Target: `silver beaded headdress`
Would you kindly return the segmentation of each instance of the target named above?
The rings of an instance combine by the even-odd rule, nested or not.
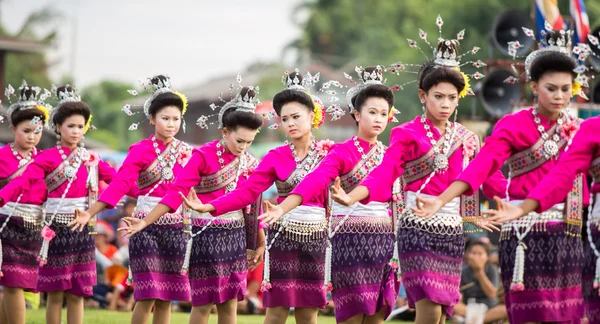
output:
[[[57,86],[53,84],[50,91],[51,93],[58,102],[54,109],[52,109],[49,120],[53,121],[56,114],[66,102],[80,102],[81,98],[77,91],[76,87],[66,84],[60,92]],[[56,125],[52,122],[50,122],[49,125],[52,130],[56,131]],[[92,117],[91,114],[86,125],[86,131],[90,126],[89,123]]]
[[[174,90],[171,85],[170,78],[164,75],[158,75],[153,78],[157,78],[157,82],[153,83],[151,78],[138,79],[138,84],[144,89],[152,95],[144,102],[142,110],[147,119],[150,119],[150,114],[149,109],[153,101],[160,95],[166,93],[172,93],[180,97],[183,103],[182,116],[185,114],[188,105],[186,96]],[[126,104],[121,109],[126,115],[132,116],[138,113],[131,110],[135,106],[131,104]],[[129,126],[129,130],[136,130],[141,122],[134,122]],[[136,89],[127,91],[132,95],[136,96],[140,95]],[[186,128],[185,119],[183,119],[182,127],[185,133]]]
[[[416,48],[423,54],[427,61],[422,64],[408,64],[401,62],[394,63],[386,70],[398,74],[402,72],[417,74],[417,78],[398,86],[399,90],[403,90],[405,85],[419,81],[422,77],[421,73],[427,65],[431,65],[435,68],[453,68],[460,71],[463,66],[470,65],[477,69],[487,66],[482,60],[462,62],[462,59],[468,55],[473,55],[477,54],[480,48],[476,46],[472,49],[461,55],[455,52],[454,47],[456,49],[465,36],[465,30],[463,29],[457,34],[455,39],[446,39],[442,38],[442,27],[444,23],[440,15],[438,15],[435,22],[439,32],[437,46],[433,46],[427,39],[427,33],[419,28],[419,38],[431,48],[433,55],[431,59],[421,48],[414,39],[406,39],[410,48]],[[466,83],[465,88],[461,93],[461,97],[468,95],[475,95],[470,87],[468,77],[478,80],[486,76],[478,71],[472,74],[463,74]]]
[[[284,90],[291,90],[303,92],[311,98],[314,104],[314,110],[315,116],[312,124],[314,129],[322,125],[324,112],[323,103],[320,98],[310,93],[310,89],[317,85],[320,80],[320,72],[313,75],[309,71],[304,75],[301,74],[299,69],[295,68],[293,72],[285,71],[282,77],[282,83],[284,87]],[[262,114],[263,118],[270,119],[277,115],[273,112],[267,112]],[[268,126],[269,129],[278,129],[280,125],[276,122]]]
[[[219,100],[224,103],[217,114],[205,115],[200,116],[196,123],[201,129],[208,129],[210,125],[214,124],[215,122],[210,122],[211,117],[217,117],[218,128],[223,128],[223,117],[226,111],[235,107],[236,111],[256,112],[256,106],[260,104],[260,101],[257,97],[259,91],[259,87],[247,86],[248,91],[242,95],[242,90],[245,88],[242,85],[242,77],[239,73],[236,78],[238,85],[237,95],[233,96],[234,85],[230,83],[230,89],[231,99],[227,101],[223,99],[223,93],[221,92],[219,96]],[[219,106],[213,103],[209,106],[214,112]],[[249,94],[250,91],[254,91],[254,95]]]
[[[578,62],[584,62],[592,52],[589,45],[581,43],[573,46],[572,39],[574,32],[570,30],[559,30],[556,38],[544,39],[538,43],[539,49],[532,52],[525,58],[524,64],[526,77],[526,81],[531,81],[531,68],[534,61],[539,58],[551,53],[560,53],[576,61],[577,67],[572,71],[578,74],[574,81],[580,84],[584,87],[589,87],[589,78],[584,74],[588,69],[585,65]],[[517,41],[508,42],[508,52],[515,60],[517,57],[517,50],[523,46]],[[523,26],[522,28],[526,36],[530,37],[537,42],[534,31]],[[553,31],[552,25],[545,21],[545,30],[542,31],[542,35],[544,36]],[[503,81],[511,84],[518,83],[519,78],[512,76]],[[586,100],[588,99],[583,91],[579,91],[578,95]]]
[[[29,86],[25,80],[23,80],[22,84],[18,89],[18,94],[15,94],[15,90],[10,84],[5,90],[5,95],[9,102],[11,102],[11,96],[15,96],[17,100],[9,106],[7,111],[8,119],[10,120],[12,113],[18,110],[37,109],[45,116],[43,121],[37,116],[32,119],[30,123],[32,126],[37,125],[35,132],[38,133],[42,130],[41,122],[48,122],[52,108],[50,105],[44,102],[50,96],[50,92],[46,88],[42,94],[42,88],[35,86]],[[0,121],[3,121],[3,117],[0,115]],[[31,90],[29,94],[25,92]]]
[[[356,65],[355,70],[358,76],[358,82],[353,80],[352,76],[344,72],[344,78],[356,84],[347,90],[345,96],[348,113],[352,114],[355,109],[351,100],[363,90],[373,85],[383,85],[387,81],[383,78],[383,74],[386,70],[384,66],[378,65],[370,72],[368,72],[369,67],[365,68]],[[326,112],[332,117],[332,121],[339,120],[347,112],[338,103],[340,100],[338,90],[332,89],[336,87],[340,89],[346,88],[338,80],[332,80],[323,84],[321,91],[329,95],[329,100],[332,104],[327,107]],[[398,122],[395,115],[401,113],[395,109],[392,113],[392,121]],[[388,88],[393,91],[397,89],[397,85],[392,87]]]

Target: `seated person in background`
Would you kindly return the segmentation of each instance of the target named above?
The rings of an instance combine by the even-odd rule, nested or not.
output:
[[[467,304],[472,298],[476,303],[486,305],[488,309],[484,317],[484,323],[490,323],[508,318],[504,304],[500,306],[497,298],[499,282],[499,270],[497,266],[489,262],[489,246],[486,242],[479,240],[473,240],[468,244],[465,256],[465,263],[463,266],[461,278],[460,289],[462,297],[461,301],[455,306],[453,320],[459,323],[467,314]]]

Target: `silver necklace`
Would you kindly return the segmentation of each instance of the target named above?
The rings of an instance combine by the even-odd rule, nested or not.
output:
[[[67,156],[63,150],[59,142],[57,142],[56,146],[65,166],[64,170],[64,174],[69,180],[76,179],[76,174],[78,170],[81,165],[82,161],[81,155],[84,149],[76,147],[75,150],[78,150],[74,157],[72,161],[69,161]]]
[[[377,141],[376,144],[377,146],[375,154],[373,154],[373,162],[375,163],[371,163],[367,166],[369,173],[377,166],[381,163],[384,154],[383,145],[380,141]],[[362,160],[366,161],[368,157],[367,156],[364,152],[364,150],[361,146],[356,135],[351,138],[353,139],[354,145],[361,156]]]
[[[226,193],[230,192],[236,189],[238,180],[240,175],[241,175],[241,171],[246,169],[247,159],[246,152],[243,152],[240,156],[240,162],[236,174],[235,180],[228,184],[225,189]],[[217,146],[217,155],[219,164],[221,169],[223,169],[225,165],[224,163],[225,145],[224,141],[219,141],[216,146]]]
[[[15,157],[19,162],[18,167],[20,168],[24,166],[31,160],[34,153],[37,153],[37,149],[35,147],[31,149],[27,157],[23,158],[22,158],[20,154],[16,151],[14,143],[11,143],[10,146],[12,152]]]
[[[543,149],[544,147],[545,158],[548,159],[557,155],[559,151],[558,143],[561,139],[560,133],[561,127],[564,122],[562,113],[561,112],[557,121],[558,126],[555,131],[551,137],[541,124],[541,120],[535,108],[531,111],[534,117],[534,121],[537,125],[537,129],[541,135],[542,139],[544,140]]]
[[[174,179],[173,167],[176,161],[176,156],[178,144],[177,142],[174,142],[169,152],[167,152],[166,158],[163,158],[154,134],[151,139],[153,143],[153,147],[157,156],[158,162],[161,167],[161,175],[162,179],[168,181]],[[177,139],[173,139],[173,141],[178,141]]]
[[[442,147],[437,147],[437,141],[433,138],[433,134],[431,128],[427,122],[427,119],[424,114],[420,119],[426,131],[428,137],[433,148],[435,153],[434,166],[436,172],[442,172],[446,171],[449,165],[448,158],[448,151],[449,153],[451,143],[450,142],[451,136],[450,132],[452,125],[448,120],[446,123],[446,131],[444,135],[444,141],[441,146]]]
[[[286,143],[290,148],[296,164],[296,167],[299,171],[295,178],[296,181],[300,181],[315,167],[318,160],[316,152],[316,141],[312,140],[312,143],[306,157],[305,156],[306,163],[304,163],[304,168],[302,168],[303,162],[299,157],[295,149],[295,145],[293,143],[286,141]]]

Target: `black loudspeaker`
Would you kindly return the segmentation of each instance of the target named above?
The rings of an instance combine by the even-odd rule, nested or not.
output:
[[[493,42],[496,48],[505,55],[509,56],[508,49],[508,43],[512,41],[518,41],[521,45],[521,47],[517,49],[517,56],[521,56],[530,50],[535,45],[535,41],[530,37],[526,35],[522,28],[524,27],[535,30],[535,26],[527,14],[515,9],[510,9],[497,16],[492,26],[492,32],[491,34]]]
[[[596,71],[600,71],[600,50],[597,45],[595,45],[591,44],[589,38],[588,38],[586,42],[590,46],[592,51],[595,55],[590,55],[589,60],[590,58],[590,62]],[[590,34],[600,38],[600,25],[593,30]],[[600,102],[600,98],[598,98],[596,102]]]
[[[600,104],[600,80],[598,80],[594,83],[596,84],[590,89],[590,96],[591,102],[596,104]]]
[[[479,93],[480,99],[485,109],[491,116],[499,118],[512,112],[512,107],[514,104],[519,102],[521,94],[521,85],[517,83],[512,84],[503,82],[508,78],[516,76],[511,71],[504,69],[498,69],[489,73],[484,80]]]

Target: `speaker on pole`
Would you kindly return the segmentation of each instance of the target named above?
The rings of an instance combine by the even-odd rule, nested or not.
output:
[[[495,18],[492,28],[492,40],[496,48],[505,55],[509,56],[508,49],[508,43],[512,41],[518,41],[522,46],[517,49],[517,56],[521,56],[530,50],[534,46],[535,42],[532,38],[526,35],[522,28],[524,27],[535,30],[535,26],[527,14],[515,9],[508,9]]]
[[[590,101],[595,104],[600,104],[600,80],[598,80],[594,83],[596,84],[590,89]]]
[[[512,112],[512,106],[520,101],[521,91],[521,85],[516,83],[513,84],[504,82],[507,78],[516,76],[511,71],[504,69],[498,69],[489,73],[484,80],[478,93],[484,108],[491,116],[499,118]]]
[[[595,45],[591,44],[589,37],[586,42],[590,46],[592,51],[594,55],[590,55],[589,59],[591,64],[594,68],[595,70],[600,71],[600,50],[597,45]],[[589,34],[600,38],[600,26],[598,26]]]

